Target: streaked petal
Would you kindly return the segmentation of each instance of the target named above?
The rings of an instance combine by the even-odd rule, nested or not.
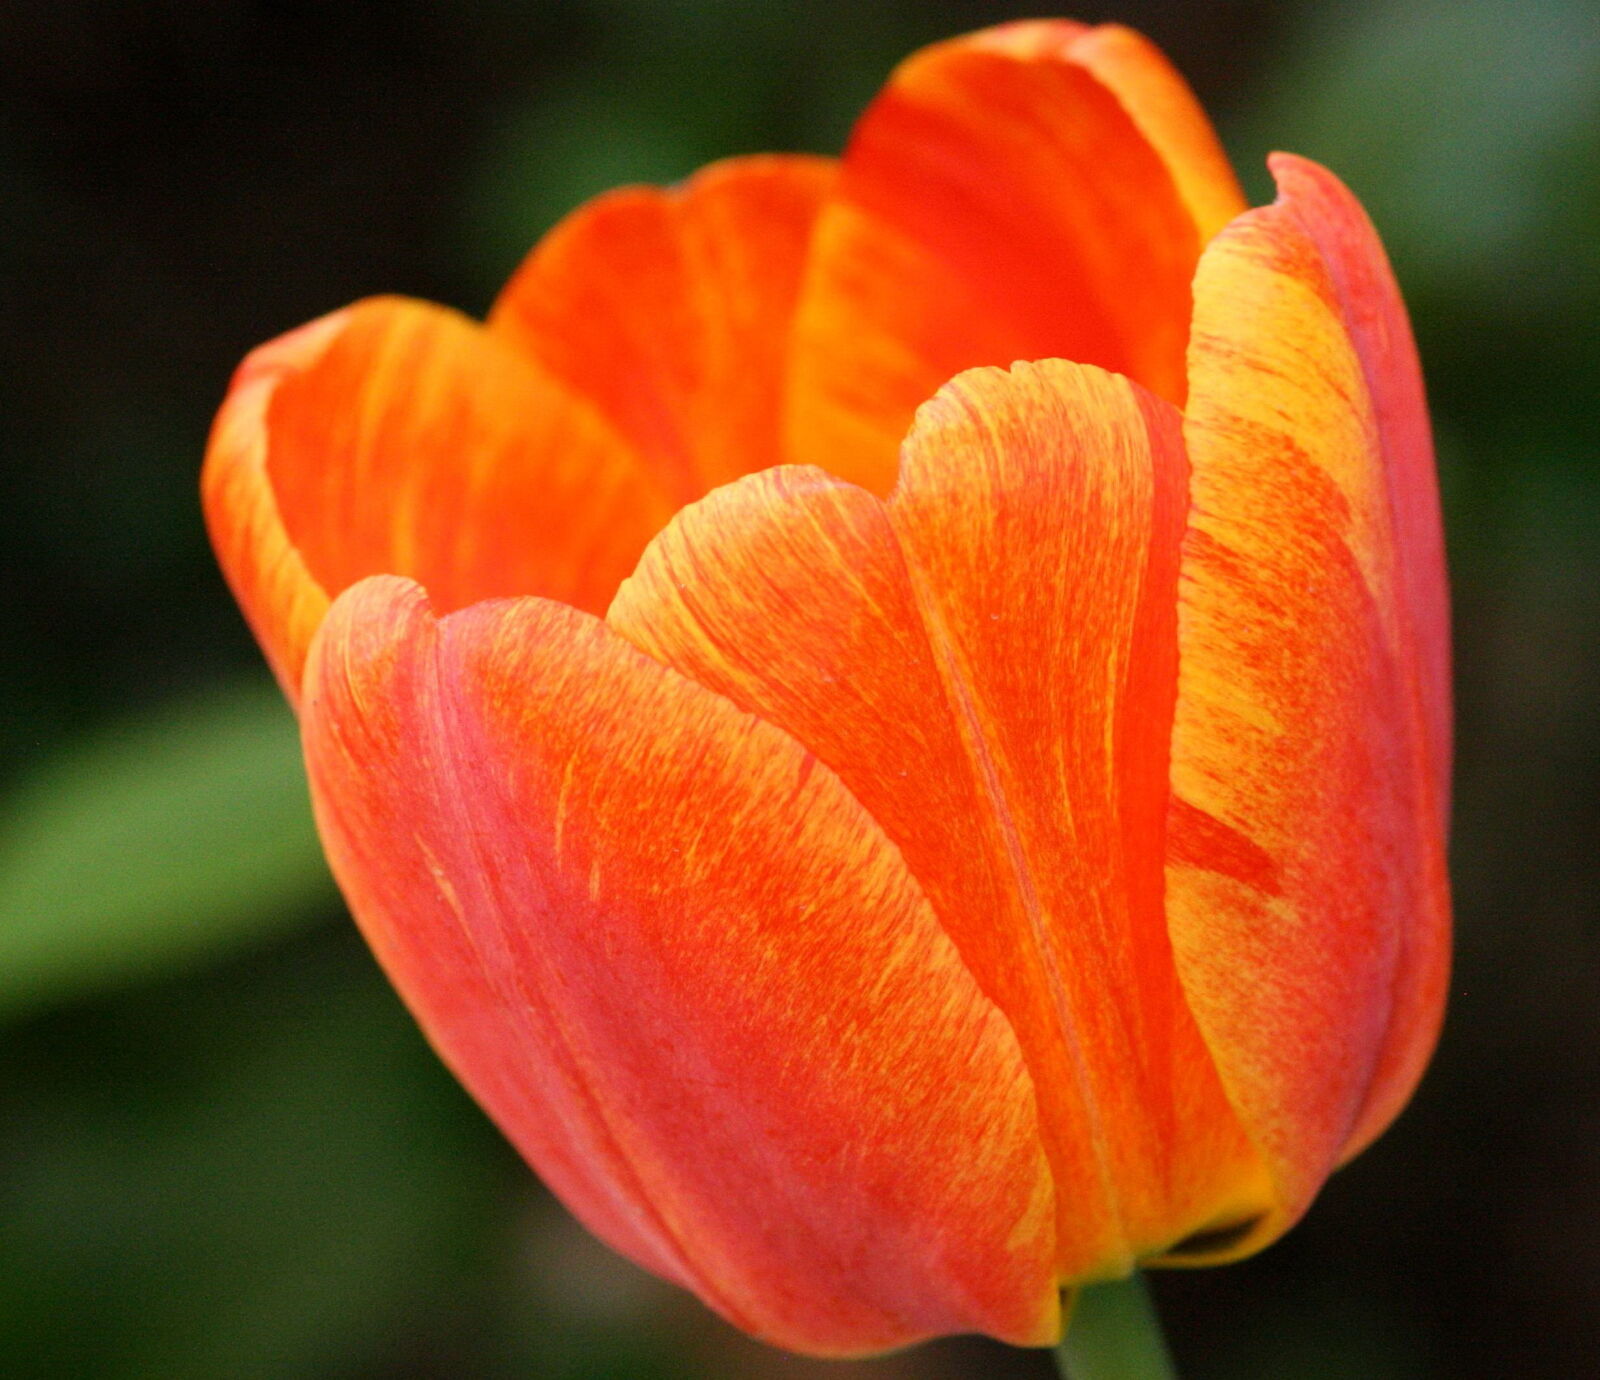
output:
[[[256,349],[240,364],[212,427],[202,474],[202,499],[208,531],[224,575],[289,701],[297,702],[305,652],[328,607],[328,596],[285,531],[267,466],[270,443],[268,415],[281,382],[311,369],[348,322],[349,310],[318,319]]]
[[[969,367],[1051,357],[1069,358],[1124,373],[1171,400],[1182,401],[1192,275],[1202,238],[1164,160],[1115,94],[1054,42],[1057,26],[1004,28],[930,47],[903,63],[859,122],[845,154],[839,186],[820,218],[797,320],[789,398],[789,455],[885,494],[893,483],[898,447],[917,406],[950,377]]]
[[[1453,751],[1450,681],[1450,611],[1435,460],[1420,366],[1409,321],[1384,250],[1366,214],[1349,190],[1323,167],[1290,155],[1274,155],[1270,161],[1285,205],[1317,247],[1328,273],[1371,398],[1390,515],[1393,566],[1386,597],[1395,604],[1397,653],[1418,722],[1411,725],[1433,781],[1428,816],[1441,835],[1447,828]],[[1342,1156],[1348,1159],[1378,1136],[1410,1097],[1436,1042],[1445,1000],[1449,958],[1449,909],[1440,850],[1428,849],[1424,864],[1440,869],[1429,885],[1435,903],[1418,913],[1404,931],[1389,1028],[1365,1102]]]
[[[1452,717],[1450,687],[1450,613],[1435,459],[1420,365],[1409,319],[1380,240],[1360,204],[1338,179],[1313,161],[1277,153],[1269,159],[1286,209],[1316,246],[1335,291],[1342,320],[1359,359],[1371,399],[1394,528],[1395,593],[1412,634],[1405,644],[1421,699],[1427,746],[1441,807],[1448,807],[1452,758]]]
[[[541,594],[601,609],[671,509],[627,447],[593,410],[512,348],[453,311],[404,299],[372,299],[261,348],[243,364],[214,430],[204,479],[207,515],[225,571],[292,699],[307,645],[329,597],[370,573],[397,573],[425,580],[443,609],[511,592]]]
[[[724,488],[680,514],[652,545],[608,613],[608,622],[652,655],[789,731],[835,771],[897,845],[979,983],[1012,1021],[1033,1075],[1058,1186],[1061,1275],[1069,1279],[1126,1269],[1134,1257],[1259,1214],[1266,1188],[1179,991],[1166,935],[1159,842],[1168,801],[1166,742],[1175,683],[1175,597],[1186,468],[1176,412],[1132,384],[1094,369],[1050,361],[962,375],[923,410],[905,448],[900,484],[888,503],[812,468],[772,471]]]
[[[1438,738],[1444,629],[1437,524],[1413,359],[1375,241],[1327,175],[1291,166],[1276,204],[1241,216],[1208,248],[1198,272],[1186,435],[1193,468],[1191,533],[1186,537],[1180,620],[1180,678],[1171,767],[1175,799],[1168,883],[1172,936],[1186,990],[1231,1094],[1272,1164],[1288,1220],[1304,1207],[1329,1169],[1404,1100],[1438,1031],[1448,919]]]
[[[574,213],[544,239],[507,286],[490,317],[491,329],[516,342],[596,407],[638,451],[676,503],[688,502],[720,483],[781,462],[779,420],[793,311],[816,214],[836,175],[831,159],[763,155],[713,164],[678,188],[631,187],[602,196]]]
[[[1046,1343],[1059,1325],[1053,1274],[1053,1194],[1038,1135],[1032,1087],[1007,1022],[976,988],[893,846],[833,773],[783,733],[642,655],[596,619],[542,599],[482,603],[435,621],[416,585],[378,578],[350,589],[332,608],[308,663],[303,721],[314,801],[333,867],[371,944],[446,1060],[551,1185],[597,1233],[627,1254],[695,1290],[738,1326],[792,1349],[829,1354],[881,1349],[942,1332],[982,1330],[1018,1343]]]

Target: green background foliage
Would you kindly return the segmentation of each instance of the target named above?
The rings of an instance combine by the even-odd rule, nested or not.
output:
[[[359,295],[400,290],[480,311],[537,235],[579,199],[621,181],[677,179],[712,157],[766,148],[835,149],[891,64],[918,44],[1036,8],[906,0],[550,0],[243,3],[239,0],[15,0],[0,9],[0,1062],[0,1368],[8,1377],[324,1380],[1046,1376],[1048,1359],[960,1339],[873,1362],[818,1366],[759,1348],[592,1242],[550,1200],[436,1063],[344,917],[310,829],[293,727],[214,569],[197,516],[196,467],[230,368],[251,345]],[[1194,1380],[1419,1380],[1591,1374],[1600,1339],[1600,466],[1600,22],[1588,0],[1358,0],[1345,4],[1129,0],[1076,13],[1140,26],[1172,53],[1207,101],[1256,200],[1271,195],[1261,161],[1276,146],[1325,160],[1360,192],[1388,242],[1417,321],[1438,428],[1456,598],[1460,773],[1454,852],[1460,934],[1450,1025],[1429,1081],[1395,1130],[1332,1183],[1304,1225],[1252,1263],[1155,1280],[1183,1375]]]

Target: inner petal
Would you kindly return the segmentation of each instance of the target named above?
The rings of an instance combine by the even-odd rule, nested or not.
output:
[[[892,486],[899,447],[918,405],[964,368],[1054,357],[1092,363],[1127,376],[1174,403],[1183,402],[1191,279],[1200,249],[1200,232],[1166,164],[1114,93],[1062,48],[1037,50],[974,40],[957,40],[925,50],[903,64],[858,124],[845,155],[838,188],[821,215],[795,326],[786,433],[790,459],[816,464],[882,494]]]
[[[793,312],[817,214],[835,179],[834,161],[810,156],[772,155],[732,159],[706,167],[678,188],[632,187],[606,194],[574,212],[540,243],[502,293],[490,317],[490,330],[515,343],[593,403],[630,444],[675,503],[689,502],[721,483],[781,462],[779,423]]]
[[[602,608],[672,507],[630,450],[592,407],[516,351],[458,313],[412,300],[378,299],[353,306],[319,356],[278,383],[265,415],[266,467],[282,527],[313,578],[331,598],[368,574],[399,574],[421,581],[442,611],[503,595],[536,593],[588,609]]]

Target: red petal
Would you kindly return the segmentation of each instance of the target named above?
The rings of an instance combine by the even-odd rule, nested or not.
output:
[[[1436,1036],[1444,989],[1448,923],[1441,789],[1443,576],[1424,417],[1404,320],[1369,228],[1328,175],[1290,165],[1278,204],[1242,216],[1209,247],[1198,271],[1186,434],[1193,467],[1191,532],[1186,540],[1172,778],[1176,797],[1168,907],[1184,985],[1232,1096],[1273,1165],[1288,1223],[1344,1152],[1379,1128],[1410,1092]]]
[[[1057,1330],[1051,1181],[1039,1144],[1032,1088],[1007,1022],[978,991],[892,846],[835,776],[783,733],[641,655],[595,619],[542,599],[480,604],[435,622],[418,587],[389,578],[362,582],[334,604],[306,669],[305,752],[320,825],[337,877],[374,949],[446,1060],[551,1185],[597,1233],[637,1260],[693,1288],[738,1326],[789,1348],[831,1355],[902,1345],[936,1333],[981,1330],[1020,1344],[1045,1344]]]
[[[518,343],[577,392],[590,399],[639,452],[676,503],[688,502],[720,483],[781,462],[779,427],[781,392],[794,305],[817,211],[835,179],[832,161],[795,155],[735,159],[703,169],[679,189],[629,188],[603,196],[573,214],[544,239],[507,286],[491,316],[491,328]]]
[[[1260,1212],[1264,1185],[1177,986],[1162,909],[1161,837],[1168,798],[1166,745],[1175,683],[1175,585],[1186,488],[1177,414],[1127,381],[1090,368],[1055,362],[964,374],[923,411],[905,449],[901,484],[888,503],[812,469],[753,475],[681,513],[649,549],[607,616],[614,627],[653,655],[791,732],[832,767],[900,849],[979,983],[1012,1021],[1034,1077],[1058,1187],[1059,1267],[1065,1279],[1120,1272],[1136,1257]]]
[[[1163,158],[1118,97],[1071,53],[1078,26],[1016,25],[935,46],[904,62],[858,124],[845,156],[838,190],[820,217],[797,322],[789,403],[789,454],[884,494],[893,483],[898,445],[918,404],[955,373],[973,366],[1051,357],[1090,362],[1128,375],[1166,397],[1181,402],[1192,275],[1202,238]]]
[[[243,364],[214,429],[204,480],[207,516],[224,569],[292,699],[307,645],[330,596],[371,573],[397,573],[424,579],[445,609],[509,592],[543,594],[589,608],[602,608],[671,509],[627,448],[593,411],[530,362],[455,312],[401,299],[374,298],[263,347]]]

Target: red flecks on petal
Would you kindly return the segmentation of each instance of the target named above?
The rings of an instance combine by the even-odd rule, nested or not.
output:
[[[888,502],[814,470],[778,470],[731,485],[677,516],[620,591],[607,620],[644,650],[790,732],[833,768],[900,849],[977,981],[1012,1021],[1034,1079],[1058,1188],[1058,1266],[1067,1280],[1119,1273],[1138,1257],[1265,1211],[1265,1183],[1183,1000],[1166,935],[1160,846],[1167,808],[1167,743],[1175,681],[1177,572],[1186,472],[1177,414],[1135,386],[1097,370],[1055,362],[964,374],[924,410],[906,446],[901,483]]]
[[[1186,991],[1234,1102],[1272,1164],[1283,1205],[1276,1231],[1302,1211],[1328,1172],[1407,1097],[1438,1031],[1449,928],[1441,809],[1436,666],[1443,652],[1442,572],[1422,418],[1409,355],[1374,344],[1371,306],[1350,285],[1386,276],[1359,255],[1376,253],[1376,242],[1324,222],[1329,209],[1286,179],[1280,203],[1241,216],[1208,247],[1196,279],[1187,433],[1193,506],[1181,580],[1179,691],[1173,739],[1174,822],[1168,876],[1171,933]],[[1398,336],[1392,301],[1384,329]]]
[[[542,599],[487,602],[435,622],[417,586],[385,578],[361,582],[334,604],[308,664],[303,720],[314,802],[333,868],[373,948],[447,1062],[560,1196],[606,1241],[695,1291],[736,1324],[781,1346],[828,1355],[878,1350],[941,1333],[980,1330],[1019,1344],[1047,1344],[1060,1325],[1053,1269],[1054,1201],[1029,1077],[1006,1018],[980,993],[892,844],[831,771],[785,734],[644,656],[596,619]]]

